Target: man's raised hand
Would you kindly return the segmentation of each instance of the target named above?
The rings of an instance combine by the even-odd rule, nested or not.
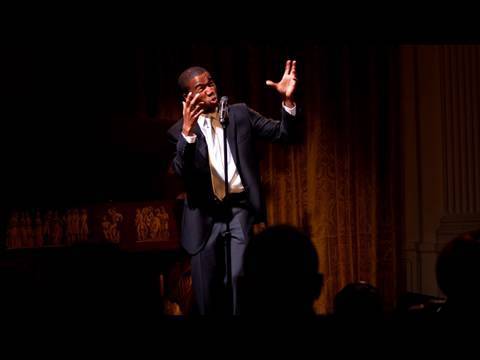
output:
[[[277,83],[267,79],[266,83],[267,85],[276,89],[281,95],[284,101],[286,106],[293,107],[295,104],[293,97],[296,87],[297,80],[296,73],[296,61],[287,60],[284,73],[282,79]]]

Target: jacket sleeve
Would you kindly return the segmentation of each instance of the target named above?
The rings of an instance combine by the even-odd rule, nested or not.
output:
[[[173,169],[178,176],[184,177],[193,171],[193,165],[196,143],[188,143],[182,135],[180,131],[170,130],[168,133],[168,139],[174,150],[172,164]]]
[[[291,129],[298,121],[297,116],[292,116],[282,108],[281,113],[281,119],[279,120],[270,119],[265,117],[259,113],[247,107],[248,114],[255,137],[266,139],[275,142],[285,142],[289,140]]]

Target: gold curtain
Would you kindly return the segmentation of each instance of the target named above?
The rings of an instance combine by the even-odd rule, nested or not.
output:
[[[288,223],[298,226],[310,235],[318,251],[321,272],[325,274],[325,285],[321,296],[315,305],[317,313],[332,312],[334,295],[349,282],[366,281],[377,286],[384,298],[386,309],[391,309],[402,286],[399,256],[401,243],[401,170],[400,127],[397,120],[396,65],[395,48],[362,48],[346,47],[324,48],[312,46],[304,49],[303,56],[306,61],[298,65],[302,74],[299,85],[303,88],[303,122],[302,140],[287,147],[271,144],[262,147],[262,177],[267,199],[268,224]]]

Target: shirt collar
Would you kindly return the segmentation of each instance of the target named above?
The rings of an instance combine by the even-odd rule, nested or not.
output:
[[[218,116],[218,113],[216,112],[212,113],[207,113],[200,115],[199,120],[200,125],[204,128],[209,128],[211,127],[211,123],[214,118],[214,117]]]

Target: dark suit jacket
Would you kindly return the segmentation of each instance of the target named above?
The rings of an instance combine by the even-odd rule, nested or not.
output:
[[[213,222],[210,205],[213,199],[213,195],[207,145],[205,138],[198,124],[193,128],[198,140],[190,145],[181,134],[184,119],[181,119],[168,130],[169,139],[175,146],[175,151],[173,159],[173,167],[176,173],[183,179],[187,196],[184,206],[182,222],[182,233],[181,238],[182,246],[192,255],[200,251],[208,238]],[[229,107],[229,122],[227,130],[227,137],[230,148],[250,205],[256,220],[261,222],[265,217],[265,205],[261,195],[258,157],[255,152],[254,139],[263,138],[272,141],[286,141],[289,133],[290,127],[297,121],[282,108],[281,121],[268,119],[243,104],[234,104]]]

